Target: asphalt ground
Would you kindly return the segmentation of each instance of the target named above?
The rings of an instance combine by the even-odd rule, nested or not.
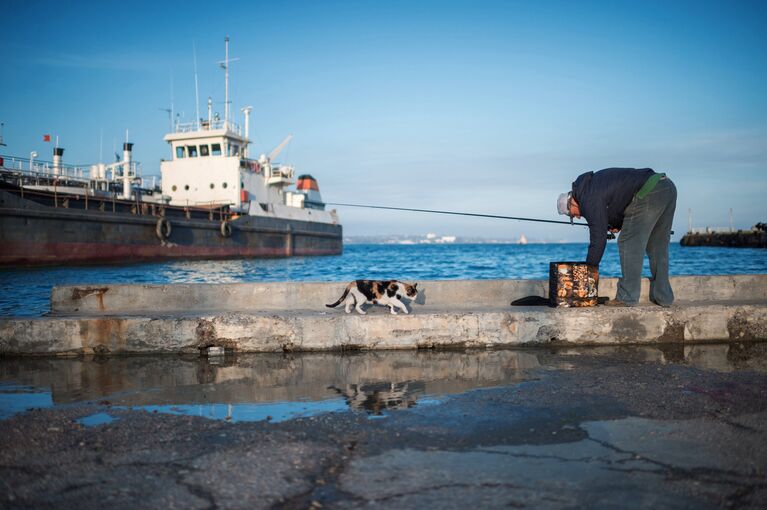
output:
[[[587,348],[550,350],[354,353],[343,355],[258,355],[216,359],[165,357],[0,360],[0,507],[9,508],[559,508],[767,508],[767,343],[733,343],[724,345]]]

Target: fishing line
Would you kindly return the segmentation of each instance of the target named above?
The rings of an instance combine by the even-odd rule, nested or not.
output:
[[[462,212],[411,208],[370,205],[326,202],[326,205],[377,209],[392,210],[440,214],[465,216],[491,218],[546,223],[571,225],[588,226],[588,223],[552,220],[522,217]]]

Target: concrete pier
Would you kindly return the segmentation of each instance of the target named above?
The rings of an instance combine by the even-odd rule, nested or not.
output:
[[[224,347],[227,351],[256,352],[492,347],[555,344],[574,345],[767,340],[767,275],[740,275],[736,276],[688,276],[671,278],[678,302],[672,308],[662,308],[647,302],[648,281],[644,282],[641,306],[626,308],[553,309],[546,307],[510,307],[511,300],[530,295],[547,296],[547,280],[419,281],[421,293],[410,314],[391,316],[386,308],[374,307],[364,316],[324,307],[341,296],[345,283],[281,283],[65,286],[52,289],[51,316],[36,318],[0,318],[0,355],[59,355],[153,353],[197,353],[212,346]],[[599,294],[614,297],[617,279],[602,279]]]

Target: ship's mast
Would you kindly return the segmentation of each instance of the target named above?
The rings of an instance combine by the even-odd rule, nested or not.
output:
[[[225,123],[224,125],[225,129],[228,129],[229,112],[229,97],[228,93],[229,73],[229,39],[228,35],[225,39],[225,60],[226,64],[225,69]]]
[[[195,122],[194,126],[195,130],[200,130],[199,102],[199,97],[198,76],[197,67],[196,48],[196,44],[193,44],[194,67],[195,87]]]
[[[225,71],[225,107],[224,128],[228,130],[229,126],[228,122],[229,120],[230,105],[229,96],[229,63],[240,59],[237,58],[229,59],[229,38],[230,37],[226,36],[225,41],[225,60],[218,63]]]
[[[228,129],[229,111],[229,94],[228,90],[229,76],[229,38],[227,35],[225,38],[225,60],[222,62],[220,62],[220,66],[225,70],[225,110],[224,125],[224,129]]]

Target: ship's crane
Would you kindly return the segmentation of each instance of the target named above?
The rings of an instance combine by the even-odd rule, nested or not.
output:
[[[269,155],[268,158],[269,161],[273,161],[282,151],[292,139],[293,135],[289,134],[280,144],[275,147]]]
[[[283,141],[272,150],[268,156],[261,154],[259,158],[259,162],[264,169],[267,180],[267,184],[272,185],[276,185],[282,187],[288,185],[293,184],[293,167],[286,165],[278,165],[272,168],[272,162],[282,151],[292,139],[293,135],[289,134]]]

